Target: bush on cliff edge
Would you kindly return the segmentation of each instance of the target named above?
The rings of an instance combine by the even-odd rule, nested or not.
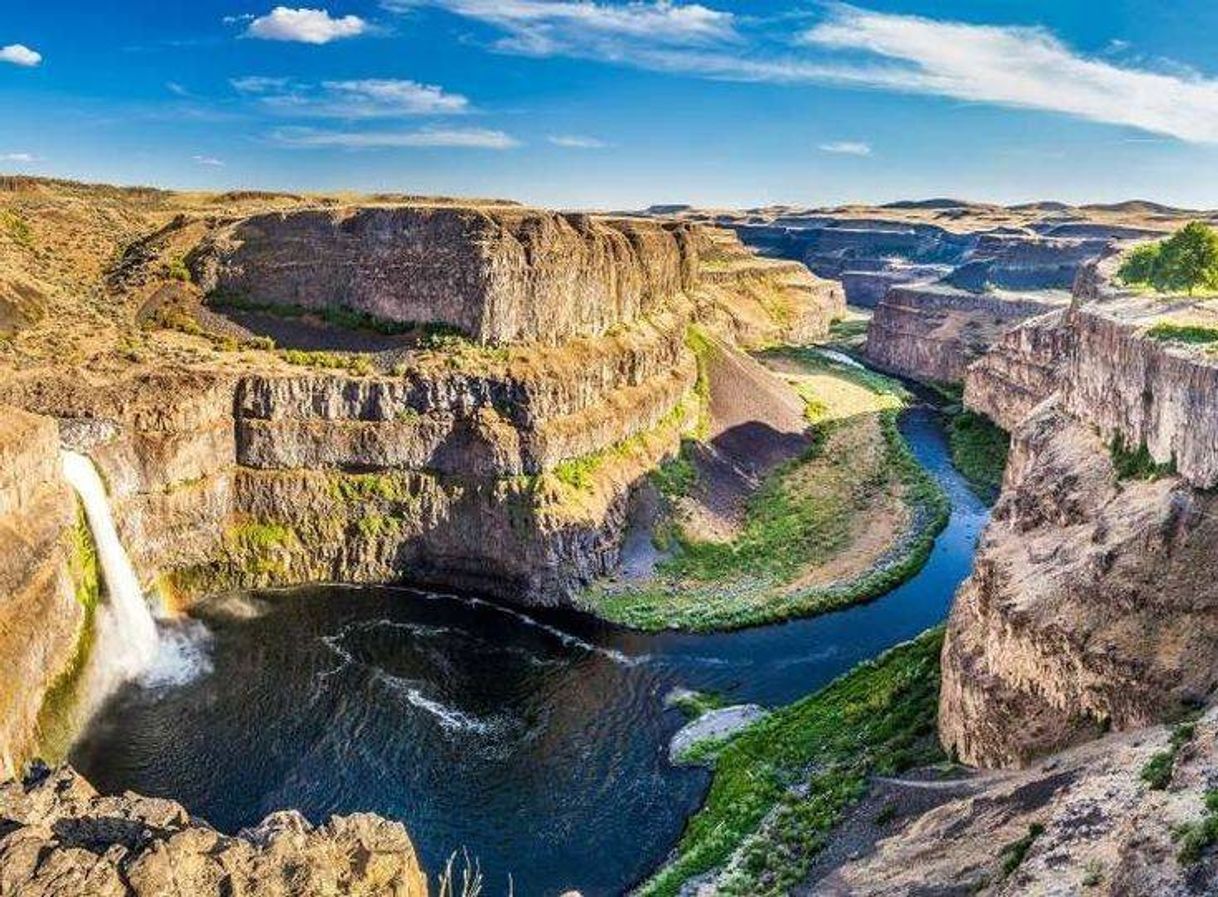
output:
[[[1207,292],[1218,291],[1218,232],[1201,222],[1191,222],[1166,240],[1136,247],[1124,261],[1118,272],[1119,279],[1128,285],[1148,285],[1161,292],[1186,292],[1191,295],[1199,289]]]

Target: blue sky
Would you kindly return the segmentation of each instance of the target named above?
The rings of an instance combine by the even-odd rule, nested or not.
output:
[[[1135,0],[859,0],[858,4],[652,0],[309,0],[301,6],[237,0],[219,2],[5,0],[0,27],[0,169],[93,180],[200,188],[343,189],[502,196],[562,207],[626,208],[661,201],[744,207],[773,202],[820,204],[948,195],[1007,202],[1046,198],[1091,202],[1143,197],[1200,208],[1218,205],[1218,3]]]

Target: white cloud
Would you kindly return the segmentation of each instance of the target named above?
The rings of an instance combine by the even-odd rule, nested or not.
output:
[[[868,143],[855,141],[836,141],[819,144],[818,149],[827,153],[860,156],[870,156],[872,152],[872,148]]]
[[[356,132],[319,130],[300,128],[285,128],[272,133],[271,139],[280,145],[297,148],[333,148],[356,149],[417,148],[440,147],[505,150],[520,146],[519,141],[502,131],[476,128],[425,128],[417,130]]]
[[[215,157],[203,155],[193,155],[192,160],[197,164],[212,167],[223,167],[225,164],[223,160]]]
[[[167,81],[165,84],[165,88],[171,93],[180,97],[191,97],[190,93],[182,84],[172,81]]]
[[[575,135],[553,135],[547,138],[551,144],[564,148],[581,149],[599,149],[609,147],[606,142],[597,138]]]
[[[19,163],[32,163],[41,161],[38,157],[33,154],[26,152],[9,152],[7,153],[0,153],[0,162]]]
[[[230,79],[230,83],[238,92],[254,94],[286,89],[291,83],[291,79],[284,77],[245,76],[238,78]]]
[[[1044,27],[979,25],[908,15],[875,12],[844,4],[830,4],[823,21],[790,39],[790,17],[736,16],[695,3],[660,0],[612,4],[587,0],[384,0],[386,9],[401,11],[423,5],[438,7],[501,30],[503,35],[494,46],[500,50],[541,55],[564,55],[710,79],[785,84],[826,84],[946,97],[969,102],[1053,112],[1102,123],[1125,126],[1190,142],[1218,144],[1218,80],[1166,60],[1122,61],[1077,53]]]
[[[0,61],[26,67],[37,66],[43,59],[41,54],[22,44],[12,44],[0,48]]]
[[[262,105],[277,112],[304,117],[323,117],[353,119],[423,115],[452,115],[467,112],[470,105],[466,96],[447,92],[441,87],[408,80],[390,79],[370,79],[323,82],[319,84],[292,81],[291,79],[251,76],[230,81],[239,92],[257,97]]]
[[[507,33],[495,44],[499,49],[535,55],[596,50],[599,55],[614,56],[628,52],[630,42],[639,41],[658,46],[674,46],[708,44],[735,38],[734,15],[729,12],[712,9],[697,3],[680,3],[673,0],[635,0],[622,4],[600,3],[589,0],[387,0],[383,5],[392,11],[404,11],[423,5],[440,7],[458,15],[498,27]]]
[[[334,40],[357,36],[366,32],[368,28],[367,22],[357,16],[349,15],[334,19],[326,9],[294,8],[278,6],[269,13],[251,20],[245,34],[249,37],[268,40],[299,42],[320,45]]]
[[[826,67],[815,79],[908,92],[938,95],[969,101],[1058,112],[1090,120],[1133,127],[1194,142],[1218,143],[1218,80],[1126,67],[1079,55],[1044,28],[976,25],[873,12],[844,5],[835,8],[828,20],[805,32],[801,40],[810,47],[832,51],[864,52],[874,59],[868,63]]]

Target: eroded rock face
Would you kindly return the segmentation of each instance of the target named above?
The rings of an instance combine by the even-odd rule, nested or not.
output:
[[[63,897],[86,894],[95,897],[223,897],[234,894],[267,897],[344,894],[371,897],[427,897],[429,885],[404,827],[369,813],[333,818],[316,828],[296,812],[279,812],[235,836],[224,835],[193,818],[177,802],[134,795],[102,796],[70,768],[62,767],[31,780],[0,785],[0,892],[31,897]]]
[[[85,607],[75,598],[76,584],[71,563],[76,512],[75,500],[60,473],[58,432],[53,420],[0,405],[0,656],[4,663],[4,675],[0,677],[0,776],[12,776],[39,738],[39,716],[47,690],[70,667],[85,621]]]
[[[940,723],[942,742],[969,764],[1010,767],[1110,727],[1123,730],[1148,725],[1210,695],[1218,685],[1218,586],[1208,569],[1218,543],[1215,500],[1174,476],[1154,482],[1117,481],[1106,449],[1093,432],[1051,404],[1037,411],[1016,433],[1004,491],[977,554],[974,571],[956,598],[944,651]]]
[[[1170,787],[1152,791],[1139,773],[1155,754],[1169,749],[1170,733],[1162,727],[1104,739],[1054,756],[1053,760],[1018,773],[985,776],[954,791],[958,796],[923,814],[897,823],[898,830],[879,842],[868,854],[833,871],[805,893],[838,897],[904,897],[911,894],[977,894],[998,897],[1093,894],[1110,896],[1202,897],[1218,888],[1218,860],[1212,853],[1195,861],[1180,858],[1179,826],[1196,825],[1204,813],[1204,792],[1218,786],[1218,716],[1212,711],[1197,724],[1196,734],[1177,752]],[[1021,860],[1007,873],[1011,846],[1029,838],[1033,826],[1039,827]]]
[[[575,336],[593,336],[654,311],[693,285],[699,271],[693,230],[689,225],[506,208],[364,208],[335,211],[310,211],[263,215],[243,219],[212,235],[192,260],[197,281],[205,289],[256,303],[323,309],[341,304],[387,321],[451,325],[484,343],[504,343],[523,340],[553,343]]]
[[[876,308],[868,331],[866,353],[869,360],[884,369],[921,380],[945,383],[962,383],[969,365],[1000,340],[1005,332],[1023,320],[1048,313],[1069,303],[1070,295],[1065,292],[1044,291],[1025,293],[988,292],[976,293],[941,285],[893,287]]]
[[[1066,311],[1062,310],[1035,317],[1006,331],[991,348],[967,368],[964,381],[964,403],[969,409],[985,415],[1007,431],[1013,431],[1034,408],[1055,393],[1061,385],[1064,369],[1071,357],[1073,346],[1073,331],[1065,325]]]

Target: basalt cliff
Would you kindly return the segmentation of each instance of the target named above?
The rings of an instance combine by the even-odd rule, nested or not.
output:
[[[974,573],[956,600],[944,654],[944,686],[940,725],[943,737],[968,763],[1014,765],[1108,729],[1132,730],[1208,702],[1218,684],[1218,595],[1207,571],[1218,539],[1213,526],[1212,488],[1218,481],[1218,367],[1209,351],[1163,337],[1162,324],[1185,321],[1201,327],[1214,316],[1202,302],[1125,294],[1109,285],[1116,259],[1111,257],[1080,276],[1071,308],[1030,321],[1008,334],[996,350],[968,370],[965,401],[1013,430],[1013,448],[1003,493],[978,552]]]
[[[749,346],[821,336],[844,307],[840,289],[789,263],[758,258],[727,231],[689,223],[554,213],[503,203],[369,198],[364,204],[258,193],[205,197],[14,179],[3,196],[7,213],[23,227],[3,234],[10,329],[0,345],[3,473],[0,488],[4,588],[0,616],[4,656],[27,672],[0,712],[4,765],[11,775],[39,741],[43,696],[67,678],[90,638],[89,569],[82,569],[75,504],[57,469],[60,444],[88,454],[103,475],[122,539],[142,580],[174,608],[228,588],[336,581],[362,583],[409,581],[471,587],[517,602],[557,605],[617,565],[632,489],[674,451],[697,411],[698,364],[686,338],[691,324],[713,328],[733,345]]]

